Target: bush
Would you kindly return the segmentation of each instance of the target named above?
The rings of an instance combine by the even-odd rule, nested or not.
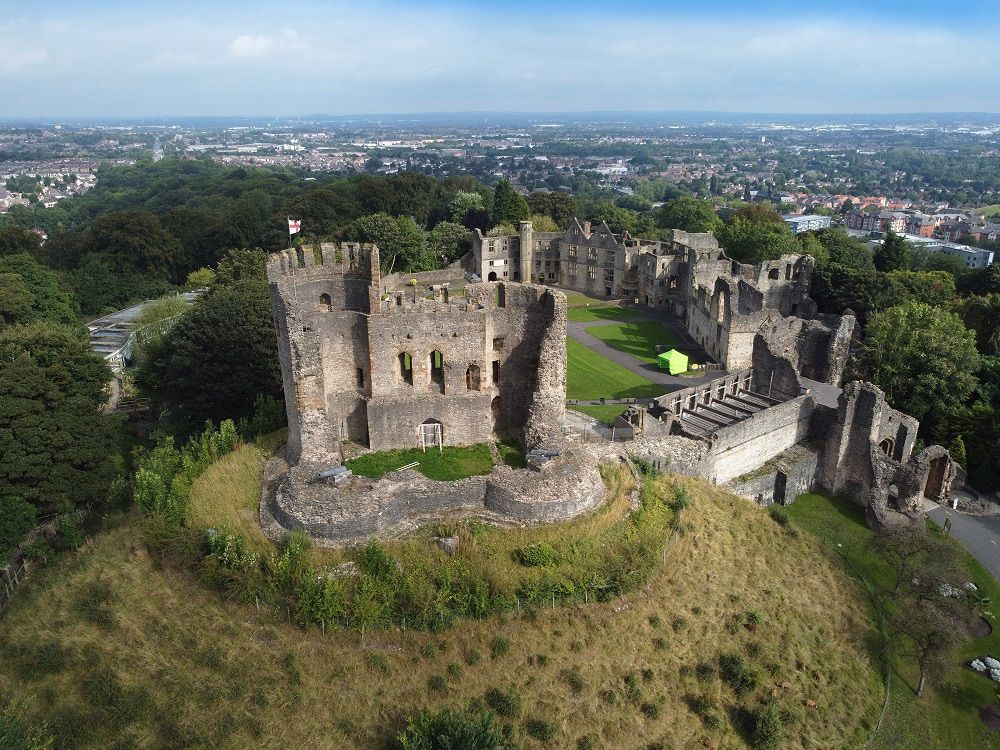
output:
[[[516,549],[512,552],[513,560],[519,564],[526,567],[543,567],[552,565],[559,561],[560,555],[558,551],[550,544],[543,542]]]
[[[444,691],[446,687],[446,679],[441,675],[431,675],[428,679],[428,686],[432,691],[439,692]]]
[[[696,674],[699,681],[704,682],[708,682],[715,678],[716,674],[716,670],[714,666],[706,662],[702,662],[697,665],[696,670]]]
[[[16,699],[5,704],[0,704],[0,746],[6,750],[49,750],[53,747],[55,739],[45,724],[32,722],[25,718],[27,703],[22,700]]]
[[[579,667],[573,667],[572,669],[564,671],[562,676],[574,695],[578,695],[584,691],[586,684],[579,671]]]
[[[508,652],[510,648],[510,641],[506,638],[497,636],[492,639],[490,643],[490,648],[491,658],[494,659],[500,658]]]
[[[730,686],[738,696],[742,697],[753,691],[758,686],[758,676],[748,668],[740,654],[727,654],[720,657],[720,671],[723,678]]]
[[[470,666],[473,666],[477,664],[481,661],[482,657],[481,653],[475,649],[469,649],[465,654],[464,659],[465,663]]]
[[[512,718],[516,717],[520,714],[522,705],[520,693],[513,689],[505,692],[495,688],[491,688],[485,694],[484,699],[487,705],[498,715],[505,718]]]
[[[525,730],[529,736],[540,741],[549,741],[555,738],[558,733],[558,726],[553,722],[537,719],[530,719],[525,724]]]
[[[493,717],[486,711],[459,711],[449,707],[436,712],[422,712],[408,721],[407,729],[396,736],[396,747],[400,750],[453,750],[460,747],[466,750],[513,750],[508,731],[495,723]]]
[[[672,504],[674,511],[679,512],[688,507],[690,500],[690,495],[687,489],[683,485],[678,484],[675,489],[674,500]]]
[[[643,702],[640,707],[640,710],[645,717],[649,719],[654,719],[658,717],[660,713],[660,708],[658,704],[650,702]]]
[[[752,710],[749,715],[750,744],[753,750],[777,750],[781,745],[784,734],[784,727],[782,717],[777,705],[773,702],[769,702],[762,707]]]
[[[18,497],[8,496],[0,496],[0,560],[6,561],[8,554],[20,545],[24,537],[35,525],[37,512],[34,506]]]

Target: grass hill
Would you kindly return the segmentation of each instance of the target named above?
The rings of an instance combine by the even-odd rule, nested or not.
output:
[[[760,509],[710,485],[689,481],[690,505],[683,513],[680,533],[644,590],[606,603],[526,610],[488,619],[462,621],[439,633],[396,630],[360,633],[339,629],[305,631],[286,623],[285,612],[225,601],[186,570],[153,559],[143,539],[144,521],[132,517],[33,578],[0,622],[0,692],[27,697],[29,716],[47,721],[61,748],[257,747],[384,748],[413,712],[489,698],[524,748],[745,748],[742,718],[747,711],[775,702],[784,721],[784,748],[860,747],[879,713],[883,691],[863,636],[872,629],[864,597],[830,552],[812,537],[778,525]],[[191,501],[198,522],[218,521],[221,513],[251,532],[262,450],[244,446],[212,466],[197,482]],[[562,533],[586,539],[617,520],[628,486],[613,483],[609,507],[577,523],[536,530],[555,544]],[[532,537],[533,529],[491,530],[482,545],[494,557]],[[429,539],[419,536],[396,547],[428,548]]]

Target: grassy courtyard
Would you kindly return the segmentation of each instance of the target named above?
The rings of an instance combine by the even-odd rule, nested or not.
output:
[[[567,399],[594,400],[604,398],[617,399],[635,397],[655,397],[663,394],[664,388],[596,353],[571,338],[567,338]]]
[[[590,416],[599,421],[610,426],[616,417],[620,415],[627,407],[621,404],[610,404],[606,405],[572,405],[572,409]]]
[[[679,343],[669,330],[657,321],[641,320],[587,328],[588,333],[611,347],[623,352],[643,362],[656,364],[657,360],[656,347],[674,348],[679,347]]]
[[[567,320],[575,322],[589,322],[607,320],[625,320],[641,316],[640,312],[633,308],[614,306],[603,306],[601,307],[577,307],[569,308],[567,312]]]
[[[433,480],[450,481],[491,473],[494,464],[487,444],[477,444],[469,447],[445,447],[440,451],[436,448],[429,448],[425,451],[420,449],[394,450],[365,454],[344,463],[354,474],[377,479],[408,464],[418,463],[416,470]]]
[[[885,721],[871,749],[876,750],[894,750],[898,748],[918,748],[948,750],[960,748],[1000,748],[1000,735],[986,728],[977,716],[980,707],[997,699],[994,683],[959,666],[942,684],[930,683],[923,697],[916,698],[917,671],[912,661],[897,655],[903,636],[889,634],[888,648],[875,638],[870,643],[874,662],[888,651],[892,673]],[[785,509],[794,524],[807,530],[827,546],[832,560],[839,560],[844,569],[866,584],[890,614],[897,604],[885,593],[893,588],[894,575],[889,565],[867,545],[873,534],[865,522],[863,509],[847,500],[807,493]],[[963,552],[969,579],[976,584],[981,595],[1000,603],[1000,584],[970,555]],[[968,640],[961,655],[962,659],[1000,654],[1000,630],[995,626],[989,637]],[[932,533],[940,533],[932,523]]]

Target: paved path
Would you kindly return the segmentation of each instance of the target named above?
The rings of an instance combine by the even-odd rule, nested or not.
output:
[[[928,511],[928,515],[939,525],[943,525],[945,518],[950,518],[952,523],[951,534],[962,543],[970,553],[1000,581],[1000,516],[976,516],[960,513],[943,506],[938,506]]]
[[[703,361],[711,361],[703,349],[692,340],[677,317],[664,311],[646,310],[636,306],[628,308],[638,313],[620,321],[604,320],[580,322],[576,321],[567,321],[567,335],[588,348],[652,382],[664,386],[664,393],[698,385],[727,374],[725,370],[710,370],[699,376],[675,376],[658,369],[657,365],[641,361],[626,353],[612,347],[586,332],[591,327],[612,325],[640,320],[651,320],[663,324],[671,338],[677,341],[683,350]]]

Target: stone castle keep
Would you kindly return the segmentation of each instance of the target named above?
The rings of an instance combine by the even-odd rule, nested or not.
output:
[[[472,513],[504,523],[564,520],[597,506],[604,495],[597,464],[619,454],[643,455],[663,468],[713,481],[762,504],[791,502],[796,495],[814,488],[848,496],[867,508],[870,522],[878,525],[921,512],[923,497],[946,500],[958,468],[937,445],[913,455],[918,422],[888,406],[876,386],[855,381],[840,389],[855,326],[854,314],[819,315],[808,293],[814,261],[808,256],[791,255],[752,266],[729,260],[712,235],[672,231],[670,241],[645,241],[576,222],[564,233],[537,233],[524,221],[517,236],[475,237],[464,267],[486,281],[467,284],[462,295],[452,295],[446,282],[456,271],[381,277],[377,247],[348,243],[290,250],[272,255],[267,267],[290,427],[285,454],[269,463],[261,508],[263,528],[274,537],[289,529],[304,529],[328,544],[352,543],[375,534],[393,533],[450,512]],[[679,317],[691,341],[726,369],[717,378],[669,391],[649,404],[632,406],[615,425],[633,438],[624,445],[586,445],[565,435],[566,297],[550,284],[604,296],[623,296]],[[347,450],[456,446],[487,442],[497,437],[510,438],[538,455],[528,470],[498,465],[489,476],[436,483],[411,470],[394,472],[375,482],[358,477],[332,485],[316,480],[318,472],[340,466]]]

